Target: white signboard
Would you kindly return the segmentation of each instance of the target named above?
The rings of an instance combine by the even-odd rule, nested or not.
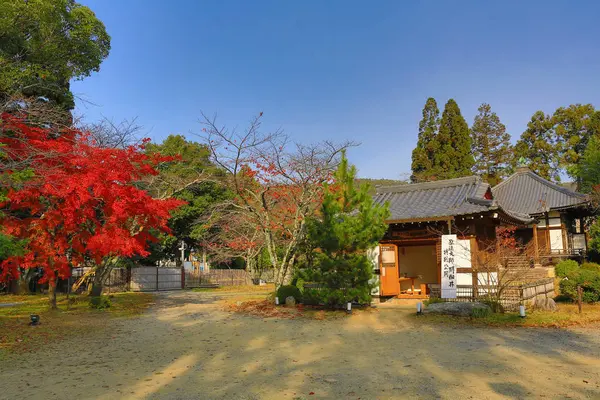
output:
[[[441,298],[456,298],[457,271],[456,270],[457,266],[456,259],[456,252],[458,245],[456,235],[442,235],[441,279]]]

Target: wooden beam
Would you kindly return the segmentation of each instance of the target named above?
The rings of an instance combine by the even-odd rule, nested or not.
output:
[[[539,264],[539,254],[538,239],[538,235],[537,224],[534,224],[533,226],[533,230],[534,250],[534,254],[535,258],[534,262],[535,264]]]

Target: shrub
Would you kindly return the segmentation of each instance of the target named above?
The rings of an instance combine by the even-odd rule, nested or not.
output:
[[[590,262],[586,262],[581,265],[581,269],[584,270],[589,270],[593,271],[600,272],[600,265],[596,263]]]
[[[567,276],[566,279],[561,280],[560,285],[561,294],[568,297],[574,301],[577,300],[577,286],[581,286],[583,290],[582,299],[585,302],[592,303],[600,301],[600,272],[592,270],[582,269],[574,272]]]
[[[105,309],[110,308],[111,304],[111,302],[108,296],[95,296],[90,298],[90,300],[89,304],[91,308],[100,309]]]
[[[492,310],[488,308],[473,308],[471,312],[471,317],[474,318],[484,318],[489,316],[492,314]]]
[[[572,260],[563,260],[557,264],[555,268],[555,272],[557,276],[563,278],[571,275],[572,273],[576,273],[579,269],[579,265],[576,261]]]
[[[495,299],[489,298],[491,299],[480,300],[481,303],[489,306],[493,313],[504,313],[504,308],[502,304],[496,299]]]
[[[294,297],[297,303],[302,301],[302,295],[300,291],[296,286],[290,285],[283,285],[278,288],[276,294],[279,300],[280,304],[285,303],[285,299],[290,296]]]
[[[302,295],[302,300],[303,304],[310,305],[323,305],[324,303],[320,302],[322,298],[319,293],[320,289],[311,288],[307,288],[305,287],[303,292]]]
[[[445,301],[445,300],[441,298],[437,297],[430,297],[430,298],[424,301],[423,304],[426,306],[433,304],[446,302]]]

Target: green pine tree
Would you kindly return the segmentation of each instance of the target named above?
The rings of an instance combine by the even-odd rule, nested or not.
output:
[[[439,130],[436,140],[437,149],[434,155],[433,170],[436,173],[436,180],[456,178],[471,175],[474,163],[474,159],[471,153],[471,138],[468,125],[463,117],[457,104],[454,99],[450,99],[446,104],[443,112]]]
[[[423,117],[419,124],[419,129],[417,145],[412,153],[412,166],[411,164],[412,173],[411,180],[414,182],[431,180],[436,175],[433,171],[433,163],[434,155],[437,149],[436,144],[436,137],[439,127],[439,110],[435,99],[430,97],[427,100],[422,113]]]
[[[493,185],[497,184],[506,176],[512,156],[512,147],[510,143],[510,136],[506,131],[505,125],[501,123],[499,117],[493,112],[489,104],[483,103],[478,109],[478,113],[471,128],[472,144],[472,153],[475,159],[474,173],[481,176],[489,183]]]
[[[369,193],[369,186],[365,184],[356,185],[356,168],[349,165],[344,153],[341,162],[334,176],[334,184],[326,186],[319,217],[308,221],[308,238],[316,249],[313,254],[314,258],[311,267],[301,272],[303,280],[320,284],[324,288],[311,293],[304,293],[309,297],[316,297],[316,301],[331,306],[340,305],[350,301],[369,303],[371,298],[370,292],[373,266],[366,253],[370,249],[376,246],[387,230],[386,220],[389,216],[388,207],[375,204]]]
[[[553,119],[548,115],[541,111],[537,111],[532,117],[525,130],[515,145],[515,156],[512,163],[518,162],[516,160],[524,159],[528,167],[537,174],[549,180],[560,181],[560,148],[557,142]]]

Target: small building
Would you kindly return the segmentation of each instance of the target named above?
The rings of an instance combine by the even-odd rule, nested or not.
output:
[[[376,273],[379,277],[379,284],[373,295],[413,298],[424,298],[433,290],[439,289],[441,281],[441,235],[446,234],[456,234],[467,255],[495,240],[496,226],[508,225],[526,228],[535,220],[528,215],[503,208],[495,198],[491,186],[475,176],[415,184],[408,184],[385,187],[378,187],[373,199],[380,204],[388,203],[391,213],[388,230],[379,247],[372,256],[376,259]],[[486,279],[472,273],[471,260],[466,257],[457,271],[457,284],[463,286],[476,285],[478,279]]]
[[[525,214],[535,219],[533,223],[517,230],[516,235],[523,243],[533,243],[538,263],[549,264],[560,258],[584,258],[587,252],[586,219],[594,214],[589,197],[565,187],[551,182],[539,176],[526,167],[519,167],[515,173],[499,184],[492,188],[493,196],[501,206],[521,214]]]

